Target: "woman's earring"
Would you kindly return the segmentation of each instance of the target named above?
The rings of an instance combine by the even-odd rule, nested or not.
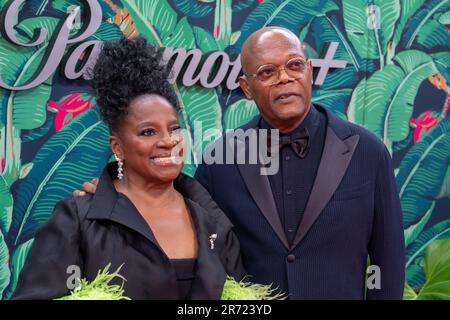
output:
[[[123,179],[123,161],[115,154],[114,153],[115,157],[116,161],[117,159],[118,165],[118,172],[117,177],[119,180]]]

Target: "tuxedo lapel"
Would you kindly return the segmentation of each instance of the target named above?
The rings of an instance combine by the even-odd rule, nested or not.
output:
[[[289,248],[289,244],[280,220],[271,188],[267,175],[262,175],[261,170],[262,166],[259,164],[248,164],[246,160],[244,164],[237,164],[242,177],[248,190],[258,207],[269,223],[279,238],[286,248]],[[239,160],[239,155],[244,152],[248,153],[249,147],[248,141],[243,141],[239,139],[236,139],[237,149],[237,157]]]
[[[322,157],[319,166],[316,178],[312,188],[308,202],[301,222],[293,242],[290,248],[291,250],[295,248],[305,236],[329,201],[339,185],[348,167],[359,140],[359,135],[354,135],[342,140],[338,137],[332,128],[328,126]]]

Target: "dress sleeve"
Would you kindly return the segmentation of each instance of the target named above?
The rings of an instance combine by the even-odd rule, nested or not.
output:
[[[77,211],[77,207],[73,198],[68,198],[57,203],[53,212],[50,218],[36,233],[34,241],[18,280],[17,286],[11,299],[20,300],[51,299],[58,298],[69,294],[71,289],[75,289],[71,285],[75,284],[75,276],[81,277],[82,261],[79,248],[80,240],[80,225]]]

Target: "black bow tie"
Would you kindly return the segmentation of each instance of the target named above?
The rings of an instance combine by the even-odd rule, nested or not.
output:
[[[280,150],[285,146],[290,145],[297,156],[303,159],[307,155],[309,148],[309,135],[308,130],[305,128],[299,132],[295,132],[289,135],[284,135],[279,137],[279,146]],[[271,137],[268,140],[268,147],[271,151]]]

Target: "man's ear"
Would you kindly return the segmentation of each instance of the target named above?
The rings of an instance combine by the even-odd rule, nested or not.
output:
[[[244,93],[247,99],[252,100],[254,100],[253,99],[246,76],[242,76],[239,78],[239,82],[240,86]]]
[[[309,58],[307,63],[309,64],[309,77],[310,75],[312,85],[314,85],[313,72],[313,68],[311,58],[310,60]]]
[[[119,159],[124,160],[123,157],[123,151],[120,144],[120,139],[115,135],[110,135],[109,140],[111,148],[113,152]]]

